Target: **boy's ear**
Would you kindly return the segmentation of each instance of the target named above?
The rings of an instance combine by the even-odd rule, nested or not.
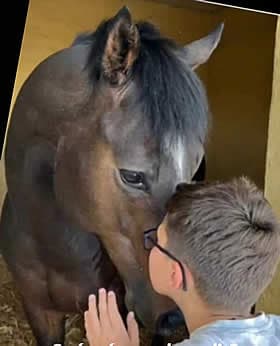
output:
[[[176,261],[172,261],[171,270],[171,282],[172,288],[179,289],[183,286],[183,275],[180,266]]]
[[[172,265],[171,282],[172,287],[178,289],[182,289],[183,285],[183,274],[179,264],[175,261],[172,261]],[[186,265],[183,264],[184,271],[185,275],[186,283],[186,288],[187,290],[192,287],[194,286],[194,278],[191,272]]]

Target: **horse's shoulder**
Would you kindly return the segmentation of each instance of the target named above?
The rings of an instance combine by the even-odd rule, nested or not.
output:
[[[16,102],[15,107],[16,113],[21,113],[19,117],[23,120],[24,117],[22,113],[26,113],[26,116],[31,119],[32,123],[37,119],[39,120],[42,128],[45,119],[57,115],[59,118],[59,114],[63,117],[67,113],[69,118],[72,113],[76,113],[87,102],[91,91],[87,77],[87,72],[85,69],[87,54],[87,50],[82,46],[71,47],[65,48],[50,55],[38,64],[25,81],[19,93],[19,97]]]

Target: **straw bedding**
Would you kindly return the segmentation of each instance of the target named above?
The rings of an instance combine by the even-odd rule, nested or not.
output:
[[[18,292],[0,254],[0,346],[36,346],[35,341],[22,309]],[[77,346],[83,341],[85,346],[88,346],[85,337],[82,317],[78,315],[73,315],[68,317],[66,324],[66,346]],[[148,346],[151,342],[151,336],[145,332],[141,332],[141,346]],[[178,329],[171,341],[175,342],[181,340],[184,336],[183,331]]]

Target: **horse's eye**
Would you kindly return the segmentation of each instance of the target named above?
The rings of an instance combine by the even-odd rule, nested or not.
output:
[[[120,174],[121,178],[124,183],[132,186],[133,187],[144,190],[147,188],[146,183],[145,176],[143,172],[139,172],[126,170],[124,169],[120,169]]]

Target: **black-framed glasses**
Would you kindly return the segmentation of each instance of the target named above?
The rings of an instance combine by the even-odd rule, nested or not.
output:
[[[167,250],[158,244],[157,235],[157,231],[158,227],[147,230],[147,231],[144,232],[144,248],[149,251],[155,246],[163,253],[179,264],[182,273],[183,283],[183,290],[187,290],[186,278],[184,269],[183,265],[179,259],[178,259],[172,254]]]

